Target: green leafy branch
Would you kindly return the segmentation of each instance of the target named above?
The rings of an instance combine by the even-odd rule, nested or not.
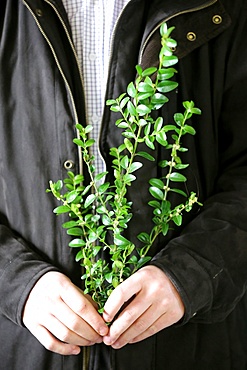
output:
[[[186,134],[195,135],[195,129],[187,123],[193,114],[201,114],[200,110],[194,106],[193,102],[187,101],[183,103],[184,113],[175,113],[174,118],[174,123],[165,125],[163,121],[163,117],[153,118],[152,112],[157,111],[169,100],[166,94],[175,89],[179,84],[172,79],[177,72],[174,66],[178,61],[172,50],[176,47],[176,41],[170,37],[173,27],[168,28],[165,23],[160,27],[161,39],[161,49],[159,55],[159,68],[151,67],[144,70],[138,65],[136,69],[138,78],[127,86],[127,91],[115,99],[108,100],[106,104],[121,117],[116,121],[116,125],[121,131],[123,138],[121,145],[110,149],[114,179],[113,183],[104,181],[107,171],[95,175],[94,158],[91,154],[91,147],[96,143],[89,136],[93,128],[90,124],[85,127],[79,124],[75,125],[80,136],[73,141],[80,149],[90,177],[90,182],[85,187],[83,175],[70,172],[64,181],[60,180],[54,183],[50,180],[50,190],[55,198],[63,204],[54,209],[56,215],[68,213],[71,220],[62,225],[74,239],[68,245],[73,248],[80,248],[75,259],[86,269],[82,278],[85,282],[85,293],[89,293],[99,306],[99,311],[102,311],[106,300],[116,286],[150,260],[148,253],[159,234],[167,235],[171,223],[181,227],[183,211],[189,212],[195,203],[200,204],[194,191],[189,195],[173,185],[177,183],[185,183],[187,179],[181,172],[190,165],[182,163],[181,154],[189,149],[182,146],[181,138]],[[170,160],[161,160],[158,165],[167,171],[163,178],[152,178],[149,182],[149,192],[153,199],[148,203],[153,209],[153,227],[150,233],[142,232],[137,237],[141,244],[137,246],[123,235],[132,217],[131,209],[133,204],[128,200],[128,189],[136,179],[136,173],[143,165],[143,160],[156,161],[150,153],[159,144],[170,152]],[[185,198],[185,202],[172,207],[169,197],[171,192],[180,194]],[[102,252],[107,251],[109,258],[104,260],[100,257]],[[148,148],[148,151],[140,150],[140,145]],[[167,139],[169,135],[172,142]]]

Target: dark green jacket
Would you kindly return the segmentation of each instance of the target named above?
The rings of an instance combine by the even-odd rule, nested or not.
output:
[[[135,76],[135,65],[140,62],[144,67],[156,64],[159,47],[158,27],[165,20],[176,27],[173,36],[178,42],[178,90],[170,94],[170,102],[161,112],[167,122],[171,122],[173,114],[182,109],[182,100],[193,100],[203,113],[193,124],[197,132],[197,136],[185,138],[184,143],[189,149],[183,161],[190,163],[187,186],[189,190],[198,190],[203,207],[185,216],[184,229],[172,230],[166,238],[160,238],[152,249],[153,263],[168,274],[182,297],[186,311],[184,318],[177,324],[140,343],[129,345],[117,351],[100,344],[91,348],[88,370],[247,370],[247,317],[246,304],[247,256],[247,1],[243,0],[145,0],[131,0],[124,10],[117,25],[113,42],[106,98],[113,98],[125,91],[127,85]],[[67,246],[69,238],[61,227],[62,217],[56,218],[52,211],[57,203],[45,191],[50,179],[55,180],[66,177],[68,159],[76,171],[83,171],[83,164],[72,141],[75,135],[75,122],[86,124],[84,109],[83,86],[66,14],[60,0],[1,0],[0,7],[0,370],[81,370],[85,354],[65,357],[46,351],[22,324],[22,313],[26,298],[35,282],[47,271],[58,270],[68,275],[74,283],[80,285],[80,266],[74,262],[74,252]],[[152,209],[146,204],[149,197],[147,180],[160,174],[158,167],[151,162],[146,162],[130,192],[130,198],[134,200],[134,216],[128,231],[132,237],[151,228]],[[115,115],[106,108],[104,113],[100,142],[101,151],[109,168],[109,147],[118,145],[122,138],[115,126]],[[158,161],[166,155],[159,147],[153,154]]]

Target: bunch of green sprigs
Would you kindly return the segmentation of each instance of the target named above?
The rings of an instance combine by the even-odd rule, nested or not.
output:
[[[179,154],[189,150],[181,145],[181,138],[186,134],[195,135],[195,129],[186,123],[193,114],[201,114],[200,110],[194,106],[193,102],[184,102],[184,113],[175,113],[174,118],[174,124],[164,125],[162,116],[153,120],[151,113],[161,108],[169,100],[165,94],[177,87],[177,82],[171,80],[176,72],[173,66],[179,61],[172,51],[176,46],[176,41],[170,37],[173,28],[168,29],[165,23],[160,27],[161,39],[161,46],[158,68],[153,67],[143,70],[138,64],[136,68],[137,74],[136,80],[128,85],[127,92],[122,94],[116,100],[108,100],[107,104],[112,111],[120,113],[122,117],[116,121],[116,126],[120,128],[123,138],[122,144],[118,147],[111,148],[110,153],[112,157],[112,167],[114,171],[114,183],[102,182],[108,172],[103,172],[95,175],[94,158],[90,153],[90,149],[95,141],[87,136],[93,128],[89,125],[85,127],[79,124],[76,125],[78,136],[74,141],[81,151],[91,179],[89,185],[83,186],[84,175],[68,172],[68,176],[64,181],[60,180],[54,183],[50,180],[50,191],[62,204],[53,210],[56,215],[68,213],[70,220],[62,225],[73,238],[68,246],[79,249],[75,259],[84,267],[85,272],[82,278],[86,284],[84,292],[90,294],[99,307],[101,313],[108,297],[114,288],[138,269],[149,261],[148,251],[159,234],[166,235],[172,222],[178,226],[182,225],[182,215],[183,211],[189,212],[194,203],[198,203],[197,197],[194,191],[189,195],[176,187],[176,183],[186,182],[186,177],[180,172],[189,165],[183,164]],[[158,144],[162,146],[170,152],[170,160],[163,160],[158,165],[167,169],[166,176],[162,178],[151,178],[149,182],[149,191],[153,198],[148,204],[153,208],[153,227],[150,233],[142,232],[137,237],[140,242],[141,246],[137,246],[123,236],[124,231],[132,217],[131,208],[132,204],[128,201],[127,196],[128,189],[136,179],[136,173],[143,165],[142,160],[154,161],[153,156],[144,151],[139,151],[139,145],[144,144],[153,151]],[[168,198],[171,191],[184,196],[185,202],[172,208]],[[99,257],[101,250],[107,250],[110,258],[107,262]],[[167,135],[168,131],[172,141],[168,142]],[[155,81],[149,76],[156,76]],[[112,240],[112,244],[106,241]]]

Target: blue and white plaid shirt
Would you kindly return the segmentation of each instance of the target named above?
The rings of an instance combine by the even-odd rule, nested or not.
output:
[[[98,142],[103,110],[105,103],[104,99],[105,95],[105,90],[108,72],[108,68],[110,52],[111,38],[114,26],[123,8],[131,0],[62,0],[67,13],[72,31],[73,38],[75,46],[81,66],[85,93],[86,105],[87,123],[93,125],[94,129],[91,136]],[[104,166],[98,152],[98,145],[94,145],[95,164],[97,173],[104,170]]]

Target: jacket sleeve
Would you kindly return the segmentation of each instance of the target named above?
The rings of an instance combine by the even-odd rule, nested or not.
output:
[[[0,298],[0,312],[15,323],[22,326],[22,311],[26,300],[30,291],[38,279],[44,274],[49,271],[58,271],[58,269],[42,259],[40,255],[36,253],[27,246],[24,241],[14,235],[7,227],[0,225]]]
[[[228,32],[229,42],[229,51],[226,62],[226,72],[224,93],[220,98],[222,103],[217,125],[219,146],[218,155],[218,174],[213,194],[203,201],[203,206],[200,212],[192,222],[186,226],[180,236],[170,241],[166,247],[151,262],[165,271],[168,274],[180,293],[186,308],[185,322],[192,318],[197,321],[209,323],[224,320],[245,294],[247,278],[247,126],[247,50],[243,35],[247,32],[246,15],[246,9],[242,9],[242,14],[233,24],[233,30]],[[208,142],[208,151],[212,149]],[[232,32],[232,40],[229,36]],[[207,157],[207,152],[203,153]]]

